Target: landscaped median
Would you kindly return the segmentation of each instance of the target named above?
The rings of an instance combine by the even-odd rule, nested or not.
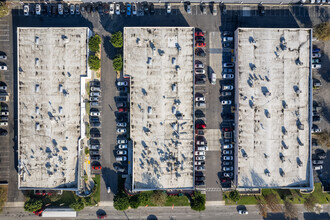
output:
[[[284,211],[284,214],[288,217],[294,218],[297,214],[297,210],[294,204],[304,204],[305,208],[309,211],[315,211],[316,204],[328,204],[330,201],[330,194],[324,193],[322,191],[322,187],[321,183],[315,183],[315,188],[313,192],[309,194],[302,194],[299,190],[287,189],[262,189],[261,195],[240,195],[236,190],[229,192],[224,192],[223,197],[227,205],[256,205],[260,208],[260,213],[265,217],[267,216],[267,212],[270,211],[275,212]]]
[[[62,195],[57,194],[55,195],[51,193],[43,195],[35,195],[32,191],[28,191],[26,195],[24,209],[29,212],[36,212],[42,210],[46,207],[72,207],[75,211],[79,211],[83,209],[87,206],[94,206],[100,202],[100,175],[96,175],[93,179],[95,184],[92,193],[87,197],[78,197],[75,192],[69,191],[63,191]]]
[[[192,209],[197,211],[201,211],[205,210],[205,203],[206,199],[204,194],[202,194],[198,191],[196,191],[190,195],[191,194],[183,194],[181,193],[173,195],[167,194],[166,191],[154,190],[156,191],[146,191],[133,195],[128,195],[125,191],[123,187],[124,183],[124,179],[119,178],[118,191],[114,198],[114,208],[121,211],[131,208],[145,207],[152,206],[173,206],[171,207],[180,206],[188,206],[190,205]]]
[[[99,35],[95,34],[94,36],[89,39],[89,44],[88,42],[89,48],[89,49],[91,53],[88,59],[88,64],[91,70],[96,71],[96,74],[98,78],[100,78],[101,56],[101,38]]]

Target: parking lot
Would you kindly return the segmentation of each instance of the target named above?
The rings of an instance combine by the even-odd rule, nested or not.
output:
[[[211,85],[210,80],[206,81],[205,85],[196,87],[196,92],[200,92],[205,96],[206,104],[204,121],[207,127],[205,133],[209,149],[206,154],[205,186],[199,188],[207,191],[207,200],[217,200],[221,199],[220,177],[222,172],[220,144],[222,140],[220,129],[223,125],[221,116],[221,112],[227,113],[231,112],[231,107],[222,108],[220,96],[221,88],[229,80],[222,80],[222,63],[231,61],[230,49],[223,49],[220,41],[222,32],[235,30],[238,26],[261,27],[297,27],[302,26],[307,27],[320,22],[320,18],[328,20],[329,7],[288,7],[284,6],[266,7],[262,20],[259,16],[257,7],[240,5],[228,6],[224,15],[219,8],[217,15],[213,15],[207,6],[205,15],[201,12],[199,5],[192,5],[191,14],[187,14],[183,5],[179,4],[172,5],[171,13],[167,13],[164,4],[157,4],[153,15],[147,14],[136,17],[124,15],[101,15],[97,11],[80,15],[48,15],[38,16],[34,15],[28,16],[23,15],[22,5],[17,5],[14,9],[14,27],[19,26],[88,26],[103,38],[101,71],[102,104],[101,109],[102,115],[101,122],[102,126],[100,130],[102,134],[102,160],[101,201],[112,201],[112,193],[106,193],[108,185],[113,193],[117,191],[117,173],[114,169],[117,134],[116,136],[117,109],[115,96],[125,96],[125,94],[120,94],[116,87],[116,74],[113,70],[111,60],[114,56],[114,50],[108,41],[110,33],[121,30],[126,26],[190,26],[198,28],[206,33],[206,57],[202,59],[208,71],[213,70],[217,76],[216,85]],[[327,73],[326,68],[321,73],[321,83]],[[324,98],[327,91],[320,90],[320,97]],[[8,48],[8,54],[11,48],[4,40],[4,48]],[[328,122],[321,122],[321,128],[328,126]],[[327,60],[322,58],[323,63]],[[16,172],[12,172],[16,176]],[[329,100],[324,102],[329,103]]]

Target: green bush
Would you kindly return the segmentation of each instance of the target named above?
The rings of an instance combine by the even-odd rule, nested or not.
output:
[[[1,18],[9,14],[9,9],[5,2],[0,2],[0,18]]]
[[[90,51],[94,52],[98,52],[99,50],[99,46],[101,42],[101,38],[100,36],[96,34],[96,35],[92,37],[89,39],[89,43],[88,43]]]
[[[141,205],[147,205],[148,199],[149,201],[150,193],[148,192],[142,192],[139,194],[139,198]]]
[[[127,209],[129,206],[129,199],[126,193],[121,192],[114,196],[114,208],[117,210],[123,211]]]
[[[130,207],[135,209],[139,207],[141,203],[140,198],[140,196],[138,195],[133,195],[135,196],[131,196],[129,199],[129,201]]]
[[[96,56],[90,56],[88,60],[88,64],[89,64],[91,70],[95,70],[96,71],[100,69],[101,65],[101,60]]]
[[[85,205],[83,199],[79,198],[76,200],[76,201],[71,204],[70,203],[70,207],[76,211],[80,211],[84,209]]]
[[[89,153],[89,148],[87,147],[85,147],[85,154],[88,155]]]
[[[191,204],[191,209],[197,211],[201,211],[205,210],[205,203],[206,201],[205,196],[203,196],[200,192],[196,191],[195,193],[194,191],[194,194],[191,199],[190,206]]]
[[[113,34],[112,35],[110,39],[111,44],[116,48],[119,48],[123,47],[123,38],[122,33],[123,32],[119,31]]]
[[[164,205],[164,202],[165,204],[167,198],[167,194],[165,192],[161,191],[154,191],[152,195],[150,197],[150,201],[154,204],[158,206]]]
[[[30,212],[37,211],[41,209],[43,205],[43,204],[42,200],[34,198],[30,198],[32,199],[27,200],[24,205],[24,210]]]
[[[314,35],[320,40],[321,40],[325,41],[330,40],[330,22],[323,22],[325,23],[318,24],[314,29]]]
[[[240,198],[239,192],[237,190],[233,190],[235,191],[231,191],[229,194],[229,197],[232,201],[237,202]]]
[[[121,71],[123,68],[123,59],[121,55],[119,55],[114,58],[113,63],[114,70],[119,71]]]

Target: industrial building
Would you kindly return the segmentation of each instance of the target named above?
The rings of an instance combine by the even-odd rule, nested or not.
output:
[[[138,191],[164,189],[168,190],[175,189],[194,189],[194,184],[193,156],[194,148],[194,102],[193,98],[194,90],[194,68],[193,64],[194,56],[194,28],[188,27],[124,27],[124,73],[130,77],[130,137],[133,143],[132,158],[132,191]]]
[[[236,155],[235,168],[235,182],[237,187],[245,189],[260,188],[280,188],[313,189],[313,180],[311,158],[311,124],[312,86],[311,58],[312,44],[312,30],[304,28],[289,29],[277,28],[238,28],[235,32],[235,101],[236,105],[235,130],[235,151]]]
[[[42,28],[28,27],[17,29],[17,52],[18,68],[17,72],[18,116],[18,188],[22,190],[31,189],[74,190],[78,189],[80,175],[78,175],[79,141],[85,133],[81,125],[83,113],[81,111],[83,105],[81,96],[82,90],[85,90],[85,84],[81,85],[81,81],[87,73],[87,54],[88,50],[87,43],[90,32],[88,28]]]

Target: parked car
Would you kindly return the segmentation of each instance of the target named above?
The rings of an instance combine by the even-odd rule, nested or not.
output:
[[[196,166],[204,165],[205,163],[205,161],[201,160],[197,161],[195,161],[194,164]]]
[[[313,52],[312,54],[312,58],[320,58],[321,56],[322,55],[318,52]]]
[[[126,13],[129,17],[131,14],[131,4],[128,3],[126,6]]]
[[[195,115],[198,119],[199,118],[205,117],[205,115],[203,111],[201,110],[197,110],[195,111]]]
[[[222,166],[232,166],[233,164],[233,162],[231,161],[223,161],[222,164]]]
[[[234,74],[223,74],[223,79],[234,79]]]
[[[312,129],[312,133],[320,133],[321,131],[321,130],[317,125],[313,124],[312,127],[311,131]]]
[[[204,68],[204,67],[203,63],[199,61],[195,61],[195,68]]]
[[[40,4],[36,4],[35,11],[36,9],[36,15],[41,15],[41,5]]]
[[[93,108],[93,106],[96,107],[94,106],[99,106],[99,103],[96,101],[92,102],[90,102],[90,104]]]
[[[0,55],[0,59],[3,60],[7,60],[7,56],[5,54],[1,54],[3,55]]]
[[[0,66],[0,70],[7,70],[8,69],[6,65],[5,64],[1,64]]]
[[[315,116],[312,116],[312,121],[315,122],[319,122],[321,119],[319,115]]]
[[[99,97],[100,96],[100,92],[90,92],[90,96],[95,96]]]
[[[91,155],[91,160],[100,160],[101,156],[99,155],[93,155],[92,157]]]
[[[120,127],[126,127],[127,125],[127,123],[125,122],[117,122],[117,126]]]
[[[232,68],[223,68],[223,74],[233,74],[235,70]]]
[[[120,4],[116,4],[116,8],[115,9],[116,15],[120,15]]]
[[[316,165],[315,167],[314,165],[314,170],[322,170],[323,168],[323,166],[321,165]]]
[[[316,64],[321,63],[321,59],[319,58],[312,58],[312,64]]]
[[[195,151],[195,155],[198,156],[205,156],[205,151]]]
[[[25,5],[23,6],[24,16],[29,16],[29,6],[28,5]]]
[[[222,46],[223,44],[223,48],[233,48],[233,43],[229,41],[225,41],[227,42],[223,42]]]
[[[221,103],[223,105],[231,105],[232,104],[231,100],[222,100]]]
[[[137,15],[137,8],[135,3],[132,3],[132,13],[133,15]]]
[[[221,96],[231,96],[233,94],[230,92],[221,92]]]
[[[114,168],[117,172],[125,172],[125,168],[122,167],[117,164],[116,165],[115,163]]]
[[[101,125],[101,123],[99,122],[91,122],[90,125],[92,127],[100,127]]]
[[[205,170],[205,166],[203,165],[201,166],[195,166],[195,170],[196,170],[200,171]]]
[[[75,6],[75,11],[78,16],[80,13],[80,6],[81,5],[77,4]]]
[[[99,153],[100,155],[99,150],[90,150],[89,154],[92,155],[99,155]]]
[[[93,87],[95,86],[91,87],[91,91],[94,92],[98,91],[99,93],[101,91],[100,87]]]
[[[125,156],[117,156],[116,159],[116,161],[126,161],[127,159],[127,157]]]
[[[91,133],[90,136],[94,138],[98,138],[102,136],[101,135],[100,133]]]
[[[195,100],[198,101],[205,101],[205,97],[196,97]]]
[[[196,176],[195,179],[197,181],[204,181],[205,179],[205,177],[203,176]]]
[[[89,99],[89,101],[99,101],[99,97],[97,97],[91,96]]]
[[[202,48],[196,48],[195,53],[197,56],[205,57],[206,55],[206,54]]]
[[[312,64],[312,68],[316,69],[320,69],[321,68],[321,64]]]
[[[223,156],[223,158],[222,156],[223,160],[233,160],[233,156]]]
[[[100,116],[100,112],[96,112],[92,111],[90,113],[91,116]]]
[[[186,12],[189,14],[191,14],[191,6],[190,2],[186,2]]]
[[[205,186],[205,182],[203,181],[196,181],[195,184],[197,186]]]
[[[233,68],[235,64],[233,63],[225,63],[224,62],[223,67],[228,67]]]
[[[198,36],[204,36],[204,32],[198,31],[196,31],[195,34],[196,38]]]
[[[248,211],[246,210],[238,210],[238,213],[242,215],[247,215],[248,213]]]
[[[127,129],[126,131],[126,128],[117,128],[117,133],[126,133]]]
[[[154,4],[152,3],[150,3],[150,14],[154,14],[155,13]]]
[[[314,160],[312,161],[313,165],[321,165],[325,162],[322,160]]]
[[[198,42],[204,42],[205,40],[205,38],[201,36],[197,36],[199,37],[195,37],[195,41]]]
[[[117,150],[116,153],[118,155],[127,155],[127,151],[125,150]]]
[[[127,140],[125,139],[117,139],[117,143],[120,144],[127,144]]]
[[[233,149],[233,144],[225,144],[224,146],[223,144],[223,149]]]
[[[58,13],[59,15],[63,15],[63,5],[62,4],[58,4]]]
[[[127,112],[127,108],[118,108],[118,112]]]
[[[233,90],[233,86],[231,85],[225,85],[221,88],[224,90]]]
[[[233,173],[232,172],[228,173],[226,172],[222,174],[224,175],[222,176],[230,178],[233,177]]]
[[[91,117],[90,118],[90,122],[99,122],[99,117],[93,116]]]
[[[316,154],[319,159],[325,159],[326,157],[326,153],[324,151],[320,151],[322,152],[319,152]]]
[[[118,147],[118,149],[127,149],[128,148],[127,144],[119,144]]]
[[[75,14],[75,7],[72,3],[70,6],[70,14],[73,15]]]
[[[195,176],[198,177],[203,177],[204,176],[203,172],[195,172]]]
[[[197,129],[205,129],[206,127],[206,125],[204,124],[196,124],[195,127]]]
[[[201,5],[201,10],[204,15],[206,14],[206,6],[204,2],[202,2]]]
[[[89,147],[91,150],[99,150],[100,149],[100,145],[98,144],[90,144]]]
[[[120,87],[117,89],[121,92],[128,92],[128,88],[126,87]]]
[[[232,42],[233,41],[233,37],[225,36],[227,37],[223,37],[223,42],[227,42],[228,41]]]
[[[225,171],[233,171],[233,167],[231,166],[232,167],[224,166],[222,170]]]
[[[233,155],[233,150],[223,150],[222,153],[224,155]]]
[[[205,160],[206,157],[204,156],[196,156],[195,159],[198,160]]]
[[[166,10],[169,15],[171,12],[171,7],[170,3],[167,3],[166,6]]]
[[[206,47],[206,43],[200,42],[196,42],[195,46],[198,47]]]
[[[206,107],[206,103],[203,101],[198,101],[200,102],[196,102],[196,107],[200,107],[205,108]]]
[[[112,15],[114,14],[114,5],[115,4],[111,3],[109,5],[109,14]],[[117,8],[120,15],[120,7],[118,3],[117,6],[118,4],[118,9],[116,5],[116,15],[117,13]]]
[[[195,74],[203,74],[204,75],[205,74],[205,70],[203,69],[195,69]]]
[[[7,86],[3,85],[4,86],[0,86],[0,90],[7,90]]]

